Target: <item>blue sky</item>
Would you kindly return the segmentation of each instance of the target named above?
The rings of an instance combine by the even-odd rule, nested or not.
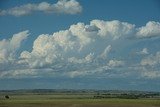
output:
[[[15,89],[46,88],[89,89],[108,89],[141,90],[160,91],[160,66],[160,20],[160,4],[159,0],[99,0],[39,0],[34,1],[28,0],[29,1],[23,0],[20,1],[16,0],[2,0],[0,3],[0,89]]]

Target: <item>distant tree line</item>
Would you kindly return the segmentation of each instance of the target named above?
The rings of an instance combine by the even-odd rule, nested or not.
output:
[[[146,93],[141,94],[140,92],[140,94],[128,93],[114,94],[106,93],[108,94],[103,94],[97,93],[97,95],[94,95],[93,98],[97,99],[110,98],[117,98],[128,99],[132,99],[145,98],[153,98],[157,96],[160,96],[157,92],[157,94],[153,93],[155,94],[148,93],[150,94]]]

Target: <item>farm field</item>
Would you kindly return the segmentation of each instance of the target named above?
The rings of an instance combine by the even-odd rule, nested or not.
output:
[[[1,98],[0,101],[0,107],[160,107],[160,100],[158,99],[148,99],[150,98],[144,99],[125,99],[113,98],[97,99],[91,98],[92,94],[87,95],[81,94],[83,95],[73,94],[61,94],[53,95],[55,94],[49,95],[29,95],[25,94],[27,95],[10,95],[10,99],[5,99]]]

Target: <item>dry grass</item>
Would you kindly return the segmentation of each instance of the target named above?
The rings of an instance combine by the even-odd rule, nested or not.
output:
[[[83,95],[75,95],[71,94],[73,95],[14,95],[10,96],[10,99],[0,99],[0,107],[160,107],[160,100],[152,99],[91,99],[91,96]]]

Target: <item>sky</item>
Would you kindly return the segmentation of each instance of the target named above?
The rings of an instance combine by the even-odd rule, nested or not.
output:
[[[160,91],[160,21],[160,0],[35,0],[37,1],[29,0],[1,0],[0,3],[0,90],[25,89],[94,89],[117,90],[131,90],[154,91]]]

